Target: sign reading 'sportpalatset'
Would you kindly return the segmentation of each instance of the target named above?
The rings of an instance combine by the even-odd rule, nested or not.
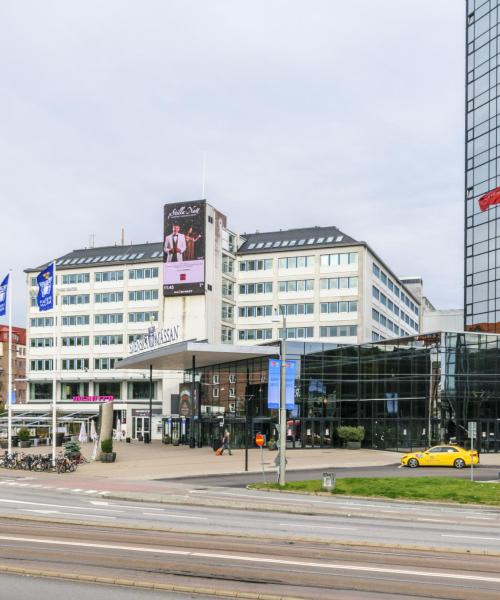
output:
[[[189,295],[199,295],[205,293],[205,221],[206,205],[205,201],[196,201],[164,205],[163,288],[164,296]]]
[[[131,354],[148,350],[154,349],[160,346],[178,341],[180,337],[180,325],[176,325],[174,326],[156,330],[154,327],[150,327],[147,334],[135,340],[129,344],[129,353]]]

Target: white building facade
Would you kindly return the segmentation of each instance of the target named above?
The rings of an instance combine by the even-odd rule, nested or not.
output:
[[[357,241],[333,227],[318,227],[238,236],[226,228],[226,217],[206,203],[204,291],[196,295],[163,296],[163,243],[80,249],[56,259],[57,279],[57,300],[55,310],[41,313],[36,306],[36,275],[41,267],[27,269],[28,289],[27,358],[28,402],[42,410],[50,410],[52,400],[53,362],[55,358],[56,402],[64,413],[95,409],[91,401],[103,396],[113,397],[115,412],[128,436],[137,437],[149,429],[149,371],[115,370],[114,365],[117,360],[130,356],[130,344],[148,334],[151,328],[175,330],[178,341],[195,339],[249,345],[282,338],[286,324],[286,339],[346,344],[353,344],[419,333],[420,305],[416,298],[366,243]],[[181,372],[153,372],[153,438],[161,436],[160,417],[169,414],[183,376]]]
[[[286,339],[348,344],[356,344],[418,333],[420,305],[417,299],[365,242],[358,242],[334,227],[315,227],[247,235],[238,252],[237,292],[236,297],[237,314],[236,319],[238,343],[256,343],[283,337],[284,316],[286,320]]]

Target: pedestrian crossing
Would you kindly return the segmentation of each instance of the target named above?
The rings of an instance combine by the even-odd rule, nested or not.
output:
[[[75,493],[98,496],[105,496],[111,493],[111,492],[105,490],[101,490],[78,488],[62,487],[54,485],[53,486],[34,483],[30,483],[23,481],[0,480],[0,486],[9,487],[14,487],[35,489],[42,490],[62,491],[71,493]]]

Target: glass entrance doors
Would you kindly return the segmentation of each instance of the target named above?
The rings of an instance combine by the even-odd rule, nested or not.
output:
[[[478,433],[480,448],[480,452],[489,453],[500,452],[500,421],[494,420],[485,420],[481,421]]]
[[[144,438],[144,434],[150,434],[150,421],[149,417],[141,416],[133,416],[133,430],[132,434],[133,438],[142,441]]]
[[[302,447],[309,448],[314,448],[333,447],[333,434],[335,425],[335,421],[332,419],[307,418],[301,420],[301,433]]]

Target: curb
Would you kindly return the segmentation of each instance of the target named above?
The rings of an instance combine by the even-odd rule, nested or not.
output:
[[[4,573],[19,575],[84,582],[111,585],[115,585],[136,588],[205,595],[252,600],[300,600],[300,597],[284,596],[278,595],[226,590],[216,588],[198,587],[183,585],[133,580],[86,575],[74,573],[47,571],[0,565],[0,573]]]
[[[350,548],[379,548],[413,551],[422,551],[436,553],[447,553],[456,555],[500,557],[500,551],[447,547],[429,546],[413,544],[392,544],[379,542],[361,541],[337,540],[333,539],[327,540],[313,536],[296,536],[274,535],[267,538],[271,541],[284,542],[294,542],[313,543],[326,546],[336,546]],[[152,531],[184,535],[197,535],[218,538],[222,537],[228,538],[227,532],[217,531],[208,532],[203,530],[166,527],[156,524],[148,527],[141,525],[96,522],[73,519],[66,519],[50,518],[39,516],[18,515],[14,517],[10,515],[0,514],[0,519],[29,522],[48,523],[63,525],[74,525],[88,527],[97,527],[101,529],[139,531],[147,532]],[[263,542],[260,535],[241,532],[230,534],[236,540],[254,540],[258,542]]]

